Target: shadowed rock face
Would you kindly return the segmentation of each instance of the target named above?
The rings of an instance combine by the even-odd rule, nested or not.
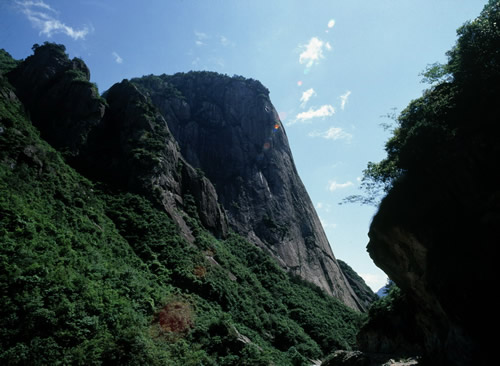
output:
[[[88,174],[97,175],[101,178],[135,192],[140,192],[161,204],[180,227],[188,240],[192,239],[188,228],[178,209],[186,208],[184,200],[186,194],[193,196],[202,223],[218,237],[224,237],[227,233],[227,224],[225,215],[219,206],[215,189],[210,181],[201,175],[182,157],[177,143],[171,134],[164,118],[151,103],[148,97],[133,84],[125,80],[112,86],[105,94],[109,107],[99,127],[90,135],[85,153],[80,159]]]
[[[386,272],[411,299],[415,308],[412,321],[413,332],[419,335],[424,351],[440,365],[463,365],[478,364],[489,353],[487,334],[484,329],[489,317],[480,298],[495,286],[493,282],[494,258],[493,250],[498,239],[500,225],[498,189],[480,184],[472,184],[472,176],[459,183],[460,170],[456,171],[449,166],[448,174],[436,174],[434,181],[413,177],[409,177],[396,185],[382,203],[370,229],[368,250],[375,263]],[[361,347],[370,350],[369,342],[378,347],[376,336],[371,340],[366,337]]]
[[[496,286],[496,254],[500,232],[500,192],[498,184],[498,168],[500,161],[498,106],[500,68],[481,63],[475,67],[469,67],[452,82],[440,84],[426,93],[406,110],[408,114],[401,125],[400,136],[406,136],[397,156],[403,172],[381,203],[370,227],[368,251],[376,264],[397,284],[414,303],[415,331],[422,335],[424,351],[440,365],[467,365],[492,364],[485,361],[493,348],[492,339],[484,329],[491,321],[491,313],[485,307],[491,292]],[[500,59],[497,46],[500,38],[497,31],[493,47],[478,48],[478,53],[467,60],[475,60],[488,50],[491,64],[500,65]],[[486,13],[498,16],[498,6],[495,11]],[[486,74],[479,72],[484,65]]]
[[[199,175],[197,171],[185,161],[163,117],[151,103],[150,99],[128,81],[115,84],[106,94],[106,99],[100,97],[94,84],[89,82],[90,72],[81,59],[69,60],[63,45],[47,44],[35,49],[34,55],[30,56],[8,75],[10,81],[16,88],[17,93],[30,112],[33,121],[45,139],[58,149],[67,152],[69,160],[86,175],[148,197],[163,207],[176,222],[188,240],[193,239],[189,228],[183,219],[184,199],[186,194],[193,195],[201,222],[217,236],[222,237],[227,234],[226,216],[219,206],[215,189],[208,179]]]
[[[9,80],[16,88],[16,93],[29,110],[34,123],[40,130],[43,137],[55,147],[64,151],[70,155],[76,155],[85,143],[88,135],[93,127],[99,123],[104,114],[105,108],[105,101],[101,98],[95,85],[90,82],[90,71],[82,60],[77,58],[69,59],[65,53],[64,46],[52,44],[48,44],[44,46],[34,48],[34,54],[29,57],[8,75]]]
[[[147,90],[152,100],[166,120],[170,129],[180,146],[182,154],[191,165],[202,170],[216,188],[219,200],[226,212],[232,228],[272,254],[283,267],[307,280],[316,284],[354,309],[364,309],[346,280],[333,254],[312,203],[296,171],[286,134],[277,113],[269,99],[269,91],[257,81],[223,76],[213,73],[189,73],[170,76],[148,77],[132,81]]]
[[[269,91],[257,81],[205,72],[156,77],[152,76],[117,83],[101,97],[94,84],[89,82],[90,72],[81,59],[68,59],[63,45],[47,44],[35,48],[35,52],[8,75],[20,98],[30,111],[33,121],[47,140],[59,150],[66,151],[68,160],[85,175],[146,196],[165,209],[177,223],[188,240],[193,240],[189,227],[183,218],[188,196],[193,197],[201,222],[218,237],[226,237],[229,226],[272,254],[283,267],[320,287],[354,309],[364,310],[337,263],[309,197],[297,173],[284,129],[269,98]]]

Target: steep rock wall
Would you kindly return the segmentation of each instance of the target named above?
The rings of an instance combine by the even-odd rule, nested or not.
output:
[[[127,81],[115,84],[106,94],[104,99],[100,96],[95,85],[89,82],[90,72],[81,59],[69,60],[63,45],[47,44],[34,49],[34,55],[30,56],[8,75],[10,83],[15,86],[17,94],[26,106],[42,135],[56,148],[66,153],[69,161],[88,176],[146,196],[163,207],[177,223],[188,240],[193,240],[188,226],[183,218],[184,195],[193,195],[201,222],[216,235],[222,237],[227,234],[227,220],[219,205],[216,191],[208,179],[200,175],[181,155],[178,145],[169,130],[166,122],[148,98]]]
[[[364,308],[345,278],[333,254],[318,217],[295,167],[285,131],[276,111],[269,98],[269,91],[257,81],[203,72],[137,79],[132,81],[148,90],[152,100],[164,117],[181,149],[182,154],[191,165],[202,170],[216,188],[220,202],[226,211],[232,228],[272,254],[283,267],[309,281],[316,284],[354,309]],[[172,92],[172,85],[177,92]]]
[[[47,44],[34,48],[34,55],[29,57],[7,75],[41,133],[54,147],[65,152],[69,162],[87,176],[144,195],[165,209],[177,223],[188,240],[193,240],[189,226],[184,219],[187,195],[193,196],[202,224],[218,237],[225,237],[229,226],[272,254],[283,267],[320,287],[355,310],[364,309],[342,272],[332,252],[310,199],[297,173],[284,129],[269,99],[269,91],[258,82],[240,77],[231,78],[213,73],[193,73],[137,79],[116,84],[102,96],[98,94],[96,86],[90,82],[90,72],[81,59],[70,60],[61,45]]]

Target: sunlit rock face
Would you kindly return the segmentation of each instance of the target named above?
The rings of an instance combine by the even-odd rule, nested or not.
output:
[[[354,309],[364,309],[340,270],[310,199],[297,173],[284,128],[269,98],[269,91],[257,81],[240,77],[228,77],[213,73],[202,72],[136,79],[132,81],[145,89],[167,122],[170,130],[179,144],[182,154],[191,165],[200,169],[216,188],[219,200],[225,210],[232,229],[245,236],[257,245],[271,253],[283,267],[307,280],[316,284]]]

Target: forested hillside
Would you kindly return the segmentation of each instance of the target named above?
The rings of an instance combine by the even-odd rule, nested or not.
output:
[[[86,125],[74,125],[67,122],[78,117],[81,111],[72,109],[69,118],[60,110],[54,115],[43,114],[36,99],[28,102],[40,109],[29,109],[20,99],[18,93],[26,99],[26,90],[16,90],[7,79],[20,65],[2,50],[0,85],[0,349],[0,363],[6,365],[64,365],[71,364],[172,365],[310,365],[312,359],[319,359],[335,349],[351,349],[355,344],[355,337],[364,317],[317,287],[283,270],[270,255],[233,232],[218,239],[205,228],[194,193],[182,192],[182,202],[173,218],[149,195],[138,189],[132,192],[110,179],[98,180],[95,173],[89,180],[67,163],[84,149]],[[88,79],[79,62],[73,62],[76,71],[64,73],[60,87],[64,95],[88,95],[91,101],[108,109],[108,101],[95,94],[96,88]],[[31,120],[35,115],[45,132],[62,151],[57,150],[43,139]],[[60,129],[47,134],[50,128],[85,131],[76,138],[64,139]],[[34,49],[53,49],[63,58],[64,46],[45,44]],[[84,121],[98,123],[95,112]],[[65,141],[72,141],[69,149],[60,148]],[[134,150],[135,154],[148,154],[145,150]],[[195,178],[185,172],[184,181]],[[132,154],[130,159],[132,165],[138,156]],[[57,120],[68,124],[56,125]]]

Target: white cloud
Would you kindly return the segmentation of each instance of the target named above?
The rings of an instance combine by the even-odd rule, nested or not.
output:
[[[308,111],[299,113],[296,117],[296,120],[293,122],[305,122],[310,120],[314,118],[323,117],[327,117],[332,115],[336,112],[335,111],[334,107],[330,105],[324,105],[316,109],[310,108]]]
[[[20,8],[22,13],[26,16],[34,28],[39,29],[40,35],[44,35],[50,38],[53,34],[60,33],[65,34],[75,40],[84,39],[90,30],[86,26],[81,29],[75,29],[67,25],[55,17],[58,13],[57,11],[42,1],[16,1]]]
[[[226,36],[222,35],[219,37],[220,43],[221,45],[225,47],[234,47],[235,45],[235,43],[227,38]]]
[[[345,140],[351,140],[353,136],[349,133],[345,132],[342,128],[338,127],[332,127],[327,130],[322,132],[316,131],[311,132],[307,135],[310,137],[321,137],[325,139],[336,140],[344,139]]]
[[[328,42],[326,42],[325,45],[326,49],[330,51],[332,50],[332,47],[330,43]]]
[[[332,192],[339,189],[344,189],[353,186],[353,183],[350,181],[348,181],[344,183],[339,183],[335,181],[329,181],[328,186],[328,190]]]
[[[323,228],[325,229],[329,228],[334,229],[338,226],[337,225],[336,223],[330,223],[328,222],[320,216],[319,215],[319,219],[321,223]]]
[[[195,31],[195,36],[199,39],[208,39],[209,37],[206,33],[202,32]]]
[[[123,59],[122,58],[117,52],[113,51],[112,54],[112,55],[115,59],[115,61],[117,64],[121,64],[123,63]]]
[[[302,95],[300,99],[302,108],[305,107],[306,104],[313,95],[316,95],[316,93],[313,88],[310,88],[302,93]]]
[[[47,4],[42,1],[16,1],[17,4],[27,7],[37,7],[42,8],[53,12],[57,12]]]
[[[210,38],[206,33],[202,32],[194,31],[195,37],[196,37],[195,44],[198,46],[202,46],[206,44],[205,41],[206,40]]]
[[[371,291],[377,292],[378,290],[386,285],[388,277],[384,274],[359,273],[359,274],[370,288],[373,290]]]
[[[324,58],[323,53],[323,48],[326,46],[324,42],[316,37],[312,37],[307,45],[300,47],[305,50],[300,54],[299,59],[300,64],[305,64],[308,69],[316,63],[318,63],[321,58]]]
[[[351,91],[347,91],[346,93],[340,96],[341,102],[341,109],[344,110],[346,104],[349,96],[351,95]]]
[[[333,19],[331,19],[328,23],[328,28],[333,28],[335,24],[335,20]]]
[[[327,203],[319,202],[316,205],[316,209],[328,213],[332,212],[331,211],[331,205]]]
[[[201,61],[199,57],[197,57],[190,63],[194,66],[197,66],[200,62]]]
[[[208,60],[208,61],[216,66],[216,67],[223,68],[225,67],[225,62],[223,58],[219,57],[210,57]]]

